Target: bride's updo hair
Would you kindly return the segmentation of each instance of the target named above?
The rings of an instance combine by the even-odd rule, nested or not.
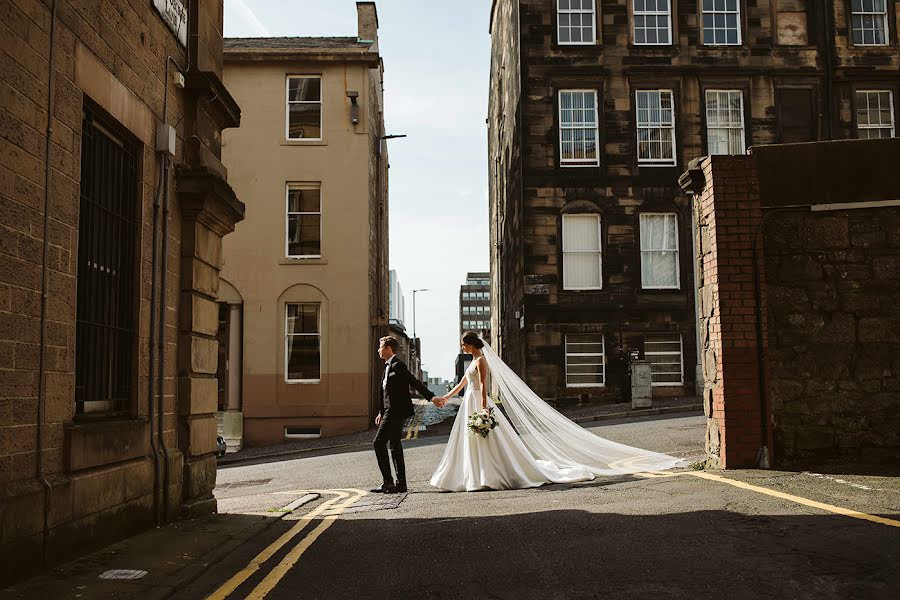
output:
[[[462,343],[473,346],[478,349],[484,348],[484,344],[476,332],[472,331],[467,331],[462,337]]]

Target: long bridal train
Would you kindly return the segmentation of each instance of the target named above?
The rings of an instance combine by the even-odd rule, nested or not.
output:
[[[482,489],[513,489],[535,487],[548,483],[569,483],[593,479],[597,476],[626,474],[671,469],[683,461],[678,458],[610,441],[590,433],[561,414],[538,397],[500,358],[487,343],[481,340],[485,344],[482,350],[492,380],[497,383],[506,417],[500,410],[494,410],[499,424],[486,438],[470,434],[467,429],[467,416],[481,409],[481,388],[474,360],[465,373],[467,384],[465,393],[442,458],[431,479],[432,486],[451,491],[472,491]],[[488,406],[496,406],[489,397]]]

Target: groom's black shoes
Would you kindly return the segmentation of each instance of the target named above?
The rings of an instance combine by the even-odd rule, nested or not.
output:
[[[397,482],[399,483],[394,487],[394,492],[392,493],[407,493],[407,485],[404,483]]]
[[[384,483],[377,488],[370,490],[371,492],[376,493],[396,493],[397,489],[392,483]]]

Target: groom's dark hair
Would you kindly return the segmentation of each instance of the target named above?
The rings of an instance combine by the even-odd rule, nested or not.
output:
[[[386,336],[379,339],[380,343],[386,347],[391,348],[396,354],[400,346],[399,345],[398,340],[392,336]]]

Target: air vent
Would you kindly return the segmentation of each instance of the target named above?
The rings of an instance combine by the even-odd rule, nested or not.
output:
[[[321,427],[302,427],[288,426],[284,428],[284,435],[285,439],[304,439],[319,438],[321,435]]]

